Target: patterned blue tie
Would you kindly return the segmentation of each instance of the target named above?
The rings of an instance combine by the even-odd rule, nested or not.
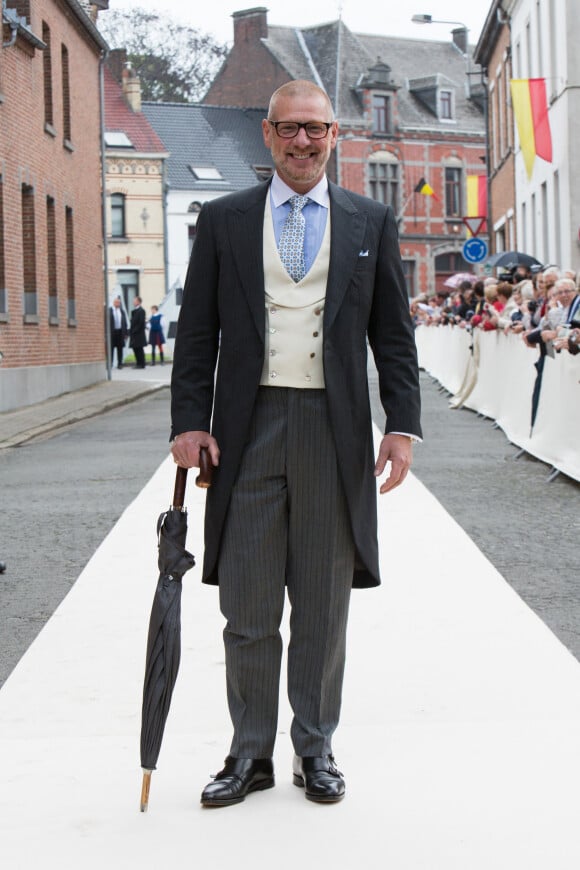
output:
[[[301,209],[311,200],[307,196],[295,194],[288,201],[291,206],[291,210],[287,217],[282,229],[278,247],[280,258],[288,273],[295,282],[299,282],[306,274],[304,254],[305,219]]]

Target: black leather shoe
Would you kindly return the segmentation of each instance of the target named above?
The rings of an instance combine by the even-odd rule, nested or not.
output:
[[[272,788],[275,784],[272,759],[242,759],[228,756],[225,761],[224,767],[203,790],[201,797],[202,805],[208,807],[221,807],[242,802],[250,792]]]
[[[313,802],[330,803],[340,801],[345,795],[345,783],[343,775],[337,768],[332,755],[318,757],[304,757],[294,756],[293,767],[293,781],[296,786],[305,788],[305,797]]]

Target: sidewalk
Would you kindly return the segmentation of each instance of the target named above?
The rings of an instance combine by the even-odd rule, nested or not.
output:
[[[0,449],[18,446],[36,437],[48,434],[72,423],[78,422],[141,398],[150,393],[169,386],[171,374],[171,365],[148,367],[142,371],[127,367],[121,370],[113,369],[112,380],[104,380],[94,385],[49,399],[43,402],[0,414]]]
[[[0,864],[10,870],[35,870],[43,866],[153,870],[162,866],[296,870],[296,865],[344,870],[370,867],[409,870],[576,870],[580,864],[580,664],[521,600],[426,489],[413,476],[379,504],[383,586],[353,593],[342,724],[335,737],[335,753],[347,780],[347,798],[335,807],[310,804],[291,782],[290,716],[282,679],[280,730],[275,756],[277,788],[250,796],[242,805],[220,810],[202,810],[199,792],[224,759],[231,733],[225,702],[223,652],[216,589],[201,585],[197,566],[184,577],[182,609],[182,661],[157,771],[153,774],[148,814],[139,813],[141,775],[139,760],[140,706],[148,619],[157,577],[155,523],[173,491],[174,466],[167,458],[100,546],[72,589],[0,690],[0,744],[3,750],[0,783]],[[188,547],[200,561],[204,493],[192,484],[188,489],[189,524]]]

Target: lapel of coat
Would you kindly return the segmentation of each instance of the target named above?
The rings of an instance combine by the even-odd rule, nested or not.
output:
[[[263,183],[250,190],[242,204],[229,207],[226,216],[227,229],[242,290],[247,299],[260,339],[264,341],[265,320],[264,311],[263,229],[265,198],[269,191],[269,183]],[[324,329],[329,329],[340,307],[352,273],[356,267],[363,242],[367,218],[364,213],[359,212],[344,190],[329,181],[331,228],[331,248],[324,317]]]
[[[264,304],[265,291],[263,261],[263,230],[265,199],[269,192],[269,183],[264,183],[250,189],[242,204],[230,207],[226,214],[226,222],[234,260],[243,292],[246,298],[261,340],[264,342],[265,324]]]
[[[344,190],[329,181],[331,229],[331,240],[330,259],[324,315],[324,331],[329,329],[340,307],[352,274],[356,267],[363,242],[367,219],[366,214],[359,212]]]

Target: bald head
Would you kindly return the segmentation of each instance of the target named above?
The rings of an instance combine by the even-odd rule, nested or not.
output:
[[[286,83],[277,89],[271,96],[268,111],[268,118],[272,119],[276,118],[276,108],[278,103],[286,99],[301,99],[317,97],[324,103],[327,111],[327,117],[319,120],[333,121],[334,115],[332,105],[328,96],[324,90],[312,82],[307,80],[294,80]]]

